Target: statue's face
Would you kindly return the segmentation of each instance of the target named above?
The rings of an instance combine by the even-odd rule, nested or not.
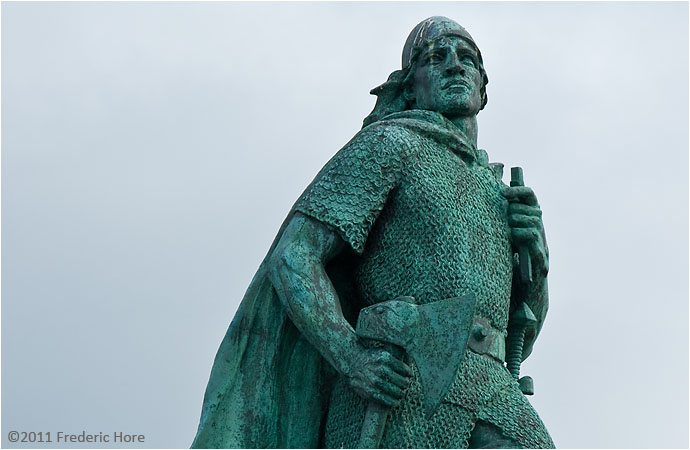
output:
[[[477,54],[471,45],[460,37],[454,36],[444,36],[434,41],[420,54],[413,78],[412,92],[417,109],[436,111],[450,117],[469,116],[476,115],[481,108],[481,88],[482,78],[479,68],[479,62]]]

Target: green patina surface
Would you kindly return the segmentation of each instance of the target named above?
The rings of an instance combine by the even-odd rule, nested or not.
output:
[[[510,187],[502,182],[502,164],[489,164],[486,152],[477,148],[477,113],[487,104],[485,73],[482,56],[470,35],[453,20],[433,16],[414,28],[403,49],[403,67],[372,92],[379,98],[363,129],[330,160],[298,199],[248,289],[216,357],[204,401],[200,426],[192,447],[387,447],[391,448],[554,447],[549,434],[525,396],[533,389],[529,376],[518,380],[520,362],[530,354],[548,309],[547,283],[548,255],[539,205],[531,189],[524,186],[521,171],[515,170]]]

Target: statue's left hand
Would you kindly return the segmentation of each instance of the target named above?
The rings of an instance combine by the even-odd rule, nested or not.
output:
[[[532,261],[532,275],[537,279],[546,277],[549,267],[548,249],[546,242],[542,218],[542,213],[533,190],[525,186],[505,187],[503,194],[509,202],[508,209],[508,222],[510,227],[513,246],[516,251],[521,247],[527,247]]]

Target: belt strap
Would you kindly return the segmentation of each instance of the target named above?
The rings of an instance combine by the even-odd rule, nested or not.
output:
[[[504,333],[491,325],[488,319],[480,317],[476,317],[473,321],[468,342],[468,347],[477,354],[485,354],[492,357],[502,363],[505,363],[506,347]]]

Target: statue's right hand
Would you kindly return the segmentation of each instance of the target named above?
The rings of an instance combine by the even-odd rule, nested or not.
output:
[[[411,371],[410,367],[401,360],[396,358],[387,351],[380,348],[365,348],[357,354],[351,366],[351,372],[348,376],[349,384],[358,395],[369,401],[373,400],[388,406],[393,407],[398,405],[403,396],[404,392],[410,381]]]

